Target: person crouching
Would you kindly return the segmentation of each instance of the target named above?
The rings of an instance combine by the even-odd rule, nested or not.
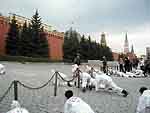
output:
[[[93,85],[94,85],[96,91],[100,90],[99,89],[99,88],[103,89],[107,91],[111,90],[115,92],[123,94],[124,97],[127,97],[128,93],[126,90],[116,85],[113,81],[111,77],[105,74],[99,74],[95,72],[93,72],[93,73],[95,77],[96,78],[89,81],[93,83],[89,83]]]
[[[64,113],[94,113],[94,112],[90,106],[80,98],[78,97],[73,96],[73,92],[71,90],[67,90],[65,93],[65,96],[67,100],[65,103],[64,108]]]

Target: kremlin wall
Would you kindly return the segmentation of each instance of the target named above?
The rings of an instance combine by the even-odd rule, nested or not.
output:
[[[7,17],[1,16],[0,17],[0,55],[5,55],[5,38],[7,34],[9,27],[9,21]]]
[[[63,60],[63,47],[64,37],[64,33],[60,32],[55,31],[57,30],[52,30],[52,26],[50,26],[46,24],[42,23],[42,25],[44,28],[44,33],[46,34],[48,42],[49,48],[49,58],[52,60]],[[18,25],[21,26],[22,26],[25,21],[26,21],[28,25],[30,21],[31,20],[27,18],[19,15],[14,14],[10,14],[10,16],[9,17],[1,16],[0,17],[0,55],[6,55],[5,50],[5,39],[9,29],[9,23],[12,18],[13,15],[15,15],[17,22]],[[127,35],[126,33],[125,38],[124,47],[124,51],[123,55],[124,54],[128,57],[129,57],[130,60],[132,60],[137,56],[134,54],[133,45],[132,48],[131,52],[129,52],[129,45]],[[99,42],[103,45],[107,46],[106,42],[106,38],[104,33],[102,33],[101,36],[101,42]],[[118,61],[119,57],[119,54],[121,53],[113,52],[112,51],[113,59],[116,61]]]
[[[44,33],[46,34],[48,42],[49,48],[49,58],[52,60],[63,60],[63,45],[64,37],[64,33],[60,32],[55,31],[57,30],[52,31],[52,27],[48,25],[44,24],[41,25],[44,27]],[[13,15],[15,15],[17,22],[18,25],[21,26],[22,26],[25,21],[26,21],[28,25],[28,22],[31,20],[29,19],[18,15],[12,14],[11,13],[9,17],[1,16],[0,17],[0,55],[6,55],[5,50],[5,39],[9,29],[9,23]]]

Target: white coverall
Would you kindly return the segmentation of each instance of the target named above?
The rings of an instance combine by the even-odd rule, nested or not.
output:
[[[139,101],[137,107],[136,113],[150,113],[150,90],[145,90],[141,96],[139,97]]]
[[[0,64],[0,74],[4,74],[6,71],[4,65]]]
[[[81,72],[80,70],[79,75],[80,73],[80,79],[82,82],[82,88],[86,88],[86,86],[88,86],[90,82],[89,82],[91,78],[90,74],[89,74],[86,72]],[[72,65],[72,69],[73,75],[74,75],[77,69],[78,68],[79,68],[76,64],[74,65]],[[76,80],[77,82],[77,79]]]
[[[11,110],[6,113],[29,113],[27,109],[26,111],[26,109],[21,107],[18,101],[13,100],[11,106]]]
[[[93,73],[95,77],[95,81],[93,81],[95,86],[95,90],[98,91],[99,88],[107,89],[107,91],[110,87],[113,91],[121,93],[123,89],[117,86],[113,81],[111,77],[105,74],[98,74],[95,72],[93,72]]]
[[[82,82],[82,88],[86,88],[86,86],[90,85],[90,81],[91,77],[90,74],[89,74],[85,72],[81,72],[80,75]]]
[[[64,108],[64,113],[94,113],[94,112],[91,107],[80,98],[78,97],[73,97],[69,98],[65,103]]]

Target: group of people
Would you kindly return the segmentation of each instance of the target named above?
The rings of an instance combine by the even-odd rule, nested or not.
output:
[[[64,105],[64,109],[63,113],[95,113],[95,111],[83,100],[79,97],[74,96],[73,91],[71,90],[67,90],[64,95],[65,95],[66,101]],[[149,89],[145,87],[141,87],[139,91],[139,92],[141,95],[139,98],[136,110],[136,113],[150,113],[150,90],[147,90]],[[26,109],[20,106],[19,102],[15,100],[12,101],[11,110],[6,113],[28,113],[30,112]]]
[[[112,79],[111,77],[107,75],[107,61],[105,57],[103,57],[103,72],[95,69],[94,68],[87,65],[84,67],[87,68],[83,71],[79,69],[81,67],[79,67],[81,63],[79,55],[78,54],[74,61],[75,65],[74,63],[72,70],[74,76],[75,75],[76,77],[76,72],[78,72],[80,79],[82,90],[84,92],[88,89],[92,90],[94,87],[96,92],[97,91],[101,89],[107,91],[111,91],[116,92],[124,97],[127,97],[129,93],[128,92],[128,91],[123,88],[119,87]],[[84,101],[80,98],[73,95],[73,91],[71,90],[67,90],[64,95],[65,95],[66,99],[67,99],[64,105],[64,113],[95,113],[93,109]],[[136,113],[150,113],[150,91],[149,89],[145,87],[141,87],[139,91],[141,95],[139,98],[139,100],[137,106]],[[21,107],[18,101],[13,101],[11,106],[11,110],[6,113],[28,113],[30,112],[26,109]],[[127,57],[123,62],[123,59],[120,59],[119,63],[120,71],[123,72],[127,72],[131,70],[130,63],[129,59]],[[65,77],[67,77],[61,73],[60,74]],[[78,70],[80,71],[77,71]]]
[[[119,71],[124,73],[129,72],[131,72],[138,69],[138,70],[142,70],[144,75],[146,76],[146,73],[149,73],[150,75],[150,60],[148,60],[145,62],[143,58],[138,59],[137,57],[132,60],[131,61],[128,57],[122,58],[123,57],[119,58],[117,68],[118,66],[117,70],[119,67]],[[107,74],[108,74],[108,70],[109,72],[108,67],[107,60],[105,56],[103,56],[102,65],[102,71]],[[74,64],[77,64],[79,66],[81,63],[80,55],[78,53],[74,60]]]
[[[125,97],[128,95],[128,92],[124,89],[120,87],[116,84],[115,83],[112,79],[111,77],[100,71],[94,69],[94,67],[91,67],[87,65],[84,65],[85,69],[83,70],[82,70],[78,68],[80,67],[75,64],[72,69],[73,75],[77,75],[76,74],[78,72],[79,74],[81,81],[81,87],[83,92],[84,92],[88,89],[93,90],[91,89],[95,88],[95,91],[103,90],[108,91],[112,91],[122,95]],[[76,70],[80,70],[78,71],[80,72],[76,71]]]
[[[69,90],[65,92],[65,96],[67,100],[65,103],[64,108],[64,113],[95,113],[93,109],[85,102],[80,98],[78,97],[73,96],[73,92],[70,90]],[[150,91],[149,89],[145,87],[141,87],[139,90],[140,95],[137,106],[136,111],[136,113],[150,113]]]
[[[144,75],[146,76],[146,73],[150,74],[150,60],[145,60],[142,58],[138,59],[138,58],[133,59],[132,61],[130,60],[128,60],[130,59],[126,57],[125,59],[121,58],[119,60],[119,70],[120,72],[124,72],[124,73],[133,71],[133,69],[135,69],[142,70]]]
[[[81,80],[82,90],[84,93],[88,87],[91,91],[93,87],[94,87],[97,92],[100,89],[107,90],[111,90],[118,93],[123,95],[125,98],[128,94],[128,93],[125,89],[121,88],[113,82],[112,78],[106,74],[107,72],[107,61],[105,55],[103,58],[103,72],[99,71],[95,71],[94,67],[91,67],[87,65],[85,66],[85,70],[81,71],[80,69],[79,68],[81,61],[80,63],[80,58],[78,54],[74,61],[74,64],[72,69],[73,75],[77,75],[78,72],[79,75]],[[76,71],[76,70],[80,70],[80,71]]]
[[[124,73],[132,71],[133,68],[137,69],[139,66],[139,69],[143,69],[144,64],[143,59],[138,60],[137,58],[133,59],[132,61],[128,59],[130,58],[126,57],[124,58],[126,59],[120,58],[119,59],[119,71],[122,72],[126,72]]]

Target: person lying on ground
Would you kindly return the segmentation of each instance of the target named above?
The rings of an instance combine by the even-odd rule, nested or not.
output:
[[[91,79],[90,81],[91,83],[89,84],[94,85],[96,91],[98,91],[100,88],[105,90],[108,91],[106,90],[111,90],[120,94],[120,93],[124,95],[122,96],[126,97],[128,94],[128,92],[124,89],[116,85],[114,81],[113,81],[111,77],[103,73],[104,74],[98,74],[100,73],[93,72],[93,74],[95,77],[95,79]]]

